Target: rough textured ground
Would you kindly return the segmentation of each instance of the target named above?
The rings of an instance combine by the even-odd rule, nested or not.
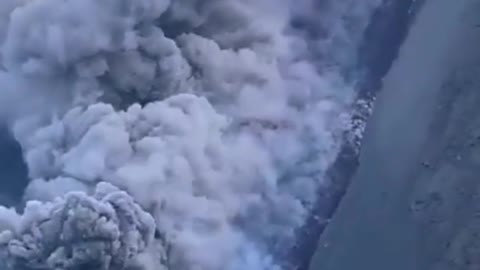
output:
[[[427,0],[400,53],[398,59],[384,81],[384,87],[378,98],[374,113],[369,123],[360,158],[360,165],[355,177],[336,214],[323,235],[311,265],[311,270],[348,270],[352,269],[369,270],[421,270],[480,269],[480,26],[480,0]]]
[[[310,261],[315,252],[318,240],[338,206],[358,166],[358,155],[361,136],[365,122],[371,112],[369,104],[373,102],[375,96],[380,88],[382,78],[384,77],[398,53],[399,48],[408,32],[409,27],[414,20],[416,11],[420,9],[422,0],[387,0],[374,13],[364,34],[363,40],[358,49],[359,58],[350,71],[362,79],[355,84],[359,92],[353,129],[346,136],[345,142],[336,161],[329,170],[329,184],[327,189],[323,185],[318,192],[318,199],[304,227],[298,230],[297,238],[298,244],[294,245],[292,249],[286,250],[285,260],[289,263],[283,265],[285,269],[305,270],[309,268]]]

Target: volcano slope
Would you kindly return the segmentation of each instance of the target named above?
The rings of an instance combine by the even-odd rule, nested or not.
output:
[[[322,236],[310,268],[326,270],[365,269],[415,270],[480,269],[480,106],[480,52],[478,45],[480,41],[480,2],[473,0],[427,0],[400,51],[398,58],[384,79],[383,88],[378,97],[373,114],[368,124],[360,156],[360,166],[338,210]]]

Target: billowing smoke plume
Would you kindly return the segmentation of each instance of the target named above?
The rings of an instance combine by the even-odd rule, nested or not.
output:
[[[54,202],[43,203],[36,201],[29,201],[23,215],[19,216],[7,209],[1,207],[2,218],[9,217],[0,224],[5,230],[0,235],[0,243],[2,259],[6,259],[7,265],[14,269],[123,269],[133,263],[136,256],[143,252],[153,239],[155,224],[153,218],[139,207],[128,194],[106,183],[99,183],[92,197],[83,193],[75,192],[69,193],[63,198],[57,198]]]
[[[242,232],[250,231],[267,240],[280,236],[288,236],[296,225],[300,225],[305,211],[301,198],[307,200],[313,196],[304,192],[313,185],[305,179],[298,183],[278,183],[279,176],[265,139],[251,132],[250,128],[229,122],[227,118],[215,112],[206,99],[187,94],[180,94],[145,106],[133,105],[125,111],[116,111],[112,106],[101,103],[69,111],[64,117],[48,126],[39,129],[22,144],[26,146],[25,156],[28,164],[32,164],[29,172],[33,180],[26,192],[28,198],[47,200],[63,193],[69,188],[86,190],[97,181],[108,181],[128,190],[142,206],[155,216],[160,230],[172,245],[172,260],[181,262],[186,261],[206,265],[208,269],[221,269],[225,260],[230,261],[237,257],[245,237]],[[281,131],[279,126],[279,133],[288,138],[293,131]],[[206,246],[219,250],[211,252]],[[274,134],[264,134],[273,138]],[[299,189],[295,195],[294,188]]]
[[[5,0],[0,5],[0,39],[2,43],[0,76],[2,113],[23,150],[31,181],[23,196],[27,206],[22,218],[30,221],[19,232],[5,226],[2,251],[10,259],[13,269],[80,269],[87,264],[89,269],[142,269],[261,270],[277,268],[274,253],[294,243],[294,232],[303,222],[315,198],[315,192],[338,151],[347,109],[355,94],[340,75],[338,68],[316,65],[319,48],[312,49],[322,39],[308,30],[291,24],[313,1],[265,0]],[[348,46],[352,42],[328,32],[324,36],[331,44]],[[129,193],[143,210],[124,193],[102,184],[94,190],[99,182],[108,182]],[[153,223],[143,211],[150,213],[156,222],[156,238],[150,242]],[[92,196],[69,193],[64,200],[56,199],[66,193],[79,191]],[[16,215],[4,209],[0,217]],[[341,6],[347,11],[357,0]]]

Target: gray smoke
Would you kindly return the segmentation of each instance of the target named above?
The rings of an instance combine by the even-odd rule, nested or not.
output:
[[[36,201],[29,201],[23,215],[19,216],[8,209],[0,208],[3,219],[0,224],[5,230],[0,235],[1,258],[5,261],[11,269],[100,269],[106,270],[113,269],[123,269],[133,263],[136,256],[143,252],[153,239],[155,224],[153,218],[139,207],[128,194],[107,183],[99,183],[93,196],[77,192],[68,193],[64,198],[58,198],[52,202],[44,203]]]
[[[20,254],[2,251],[15,259],[12,265],[30,267],[42,264],[43,269],[79,269],[85,263],[95,262],[89,269],[139,269],[264,270],[278,268],[273,254],[292,245],[295,229],[302,225],[315,198],[315,190],[324,183],[326,170],[336,157],[349,113],[348,109],[355,94],[334,65],[325,68],[317,63],[318,58],[330,48],[342,47],[349,56],[356,38],[348,39],[344,33],[361,31],[362,26],[347,30],[341,21],[336,23],[323,46],[315,45],[322,40],[307,29],[293,27],[291,22],[303,14],[309,23],[316,23],[310,11],[314,1],[270,0],[10,0],[0,3],[0,40],[2,44],[0,77],[2,114],[22,147],[31,181],[23,196],[27,205],[35,205],[37,212],[47,212],[64,193],[81,191],[90,195],[99,182],[108,182],[127,192],[155,219],[158,235],[150,244],[145,238],[151,231],[137,228],[135,240],[107,239],[85,243],[80,240],[74,258],[63,249],[50,260],[46,249],[64,245],[45,233],[36,235],[33,242],[37,253]],[[342,17],[355,5],[349,0],[349,4],[335,5],[333,16]],[[376,0],[371,0],[366,11],[355,11],[364,24]],[[118,214],[142,212],[133,202]],[[97,202],[85,196],[68,195],[66,201],[82,197],[80,201]],[[346,60],[336,51],[331,57],[337,65]],[[20,245],[26,244],[21,233],[13,235]],[[90,222],[95,223],[99,214],[92,210]],[[73,212],[83,213],[77,206],[68,204]],[[13,213],[1,210],[0,219]],[[329,24],[333,18],[319,22]],[[45,202],[32,204],[30,200]]]
[[[251,133],[248,127],[236,127],[225,117],[216,113],[207,100],[190,94],[180,94],[145,106],[133,105],[125,111],[117,111],[110,105],[99,103],[83,108],[72,109],[61,119],[48,126],[41,128],[24,142],[26,160],[30,167],[30,176],[34,179],[26,191],[26,196],[30,199],[49,200],[67,191],[81,189],[86,190],[100,180],[111,182],[129,191],[143,207],[153,214],[161,231],[173,246],[172,261],[183,264],[189,262],[204,265],[206,269],[219,269],[238,256],[246,237],[242,231],[252,224],[256,226],[254,232],[266,239],[279,236],[287,237],[293,233],[292,228],[301,224],[305,211],[300,195],[310,196],[306,193],[292,194],[292,190],[280,185],[273,158],[262,139]],[[285,136],[292,136],[290,131],[277,131]],[[285,210],[290,211],[288,216],[283,215]],[[205,250],[206,246],[217,251]],[[304,179],[304,185],[310,184]]]

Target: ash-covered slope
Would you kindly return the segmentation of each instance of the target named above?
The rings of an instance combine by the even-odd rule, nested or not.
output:
[[[450,1],[446,0],[432,1],[427,0],[408,36],[396,62],[384,81],[384,87],[378,97],[372,117],[368,124],[360,159],[359,169],[337,212],[323,235],[310,269],[334,270],[355,269],[428,270],[479,269],[479,233],[478,218],[479,194],[479,172],[478,139],[480,124],[478,117],[480,52],[478,48],[480,37],[478,22],[480,11],[479,2],[474,0]]]

